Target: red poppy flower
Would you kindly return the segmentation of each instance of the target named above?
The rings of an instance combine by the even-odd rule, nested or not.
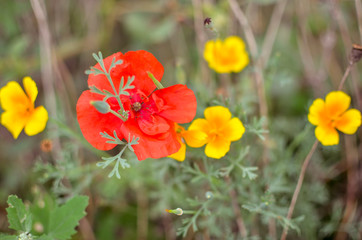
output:
[[[116,89],[119,89],[119,85],[123,76],[125,81],[130,77],[136,77],[132,84],[135,88],[128,90],[129,96],[123,95],[120,96],[124,109],[129,112],[128,119],[124,122],[119,118],[111,113],[103,114],[97,111],[95,107],[89,103],[92,101],[102,101],[104,96],[100,94],[94,93],[89,90],[83,92],[78,101],[77,106],[77,117],[82,132],[87,141],[91,143],[95,148],[102,150],[109,150],[115,147],[115,144],[107,143],[108,140],[99,134],[104,131],[113,137],[113,131],[116,131],[118,138],[128,140],[128,137],[139,137],[139,143],[132,146],[138,159],[143,160],[149,157],[154,158],[158,158],[165,157],[178,151],[180,147],[174,128],[174,123],[186,123],[191,121],[195,117],[197,107],[196,98],[192,90],[180,84],[154,91],[156,87],[151,78],[148,77],[148,72],[152,73],[159,82],[164,72],[163,67],[153,55],[146,51],[141,50],[139,51],[131,51],[124,54],[120,52],[112,55],[104,59],[105,68],[108,70],[114,57],[115,61],[123,60],[123,63],[114,67],[111,71],[111,77]],[[98,75],[90,74],[88,80],[88,85],[96,87],[101,90],[106,90],[114,94],[111,86],[105,75],[101,74]],[[118,112],[120,107],[115,97],[107,99],[107,102],[112,110]],[[94,68],[101,69],[100,65],[96,64]]]

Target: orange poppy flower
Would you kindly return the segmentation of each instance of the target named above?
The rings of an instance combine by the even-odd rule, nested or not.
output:
[[[351,99],[348,95],[341,91],[334,91],[329,93],[326,97],[325,101],[319,98],[315,100],[309,109],[308,119],[310,123],[317,126],[315,130],[315,135],[318,140],[324,145],[335,145],[339,143],[339,135],[337,130],[347,134],[354,134],[357,130],[361,123],[361,112],[356,109],[351,109],[347,110],[350,105]]]

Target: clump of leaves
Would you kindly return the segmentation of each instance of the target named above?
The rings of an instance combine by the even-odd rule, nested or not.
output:
[[[64,204],[58,207],[52,199],[48,198],[37,206],[35,204],[27,208],[21,199],[14,195],[10,195],[7,202],[9,206],[6,210],[7,212],[7,217],[9,224],[9,228],[15,230],[18,235],[14,235],[0,234],[0,239],[5,240],[65,240],[70,239],[72,235],[76,233],[75,228],[79,222],[86,214],[85,209],[88,204],[88,196],[76,196],[70,199]],[[37,232],[43,232],[40,234]]]

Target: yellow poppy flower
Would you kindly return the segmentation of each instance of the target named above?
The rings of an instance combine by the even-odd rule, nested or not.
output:
[[[46,124],[48,119],[48,114],[46,109],[42,106],[34,108],[34,103],[38,93],[38,90],[35,82],[29,77],[25,77],[23,80],[23,84],[25,92],[17,82],[13,81],[10,82],[5,86],[0,89],[0,100],[1,106],[4,111],[1,115],[1,124],[7,128],[11,133],[16,140],[23,129],[27,135],[31,136],[37,134],[45,129]]]
[[[179,142],[181,146],[179,150],[175,153],[168,156],[178,161],[183,161],[185,160],[186,152],[186,146],[185,144],[182,136],[185,131],[185,129],[181,126],[176,123],[175,124],[175,132],[176,130],[177,139]]]
[[[219,73],[239,72],[247,66],[249,62],[249,58],[247,53],[245,50],[245,45],[242,39],[236,36],[230,36],[223,41],[219,39],[213,40],[208,41],[205,45],[204,54],[204,58],[208,63],[210,68],[214,70]]]
[[[315,130],[315,134],[317,139],[324,145],[335,145],[339,143],[339,135],[337,129],[342,132],[348,134],[354,134],[357,130],[361,123],[361,112],[356,109],[351,109],[347,110],[350,105],[351,99],[348,95],[341,91],[334,91],[329,93],[326,97],[325,101],[319,98],[315,100],[309,109],[308,119],[310,123],[317,126]]]
[[[207,138],[206,134],[200,131],[196,130],[186,130],[181,126],[176,123],[175,124],[175,129],[178,139],[178,140],[181,145],[180,149],[175,153],[169,156],[170,157],[174,159],[179,161],[183,161],[185,160],[186,152],[186,147],[185,140],[188,144],[188,142],[192,142],[193,143],[203,141]],[[197,147],[201,147],[203,145],[201,145]]]
[[[205,109],[204,114],[206,119],[197,119],[192,122],[186,134],[183,135],[184,138],[187,144],[192,147],[201,147],[206,144],[205,151],[206,156],[217,159],[219,159],[224,156],[230,149],[230,145],[232,141],[236,141],[240,139],[244,133],[245,129],[241,121],[235,117],[233,119],[231,113],[228,108],[221,106],[213,106]]]

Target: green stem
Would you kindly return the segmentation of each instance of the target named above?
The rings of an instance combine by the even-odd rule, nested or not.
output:
[[[127,147],[127,145],[125,145],[119,153],[115,156],[114,155],[114,160],[113,161],[119,157],[121,157],[123,153]]]
[[[191,210],[183,210],[183,214],[195,214],[196,212],[197,211]]]
[[[120,156],[121,156],[127,147],[127,145],[124,146],[124,147],[120,152],[117,156],[119,155]]]
[[[128,118],[126,118],[115,111],[111,109],[109,111],[116,116],[121,119],[121,120],[125,122],[127,119]]]
[[[96,58],[95,56],[95,58],[99,63],[102,69],[104,74],[106,75],[107,79],[109,82],[114,92],[114,98],[115,96],[117,100],[120,107],[122,111],[122,113],[124,112],[124,108],[120,98],[119,93],[117,93],[117,92],[111,77],[110,74],[110,68],[108,72],[105,68],[104,63],[101,53],[99,53],[100,56]],[[128,120],[123,117],[120,118],[124,121]]]
[[[105,73],[105,74],[110,84],[111,85],[114,92],[114,96],[115,96],[117,100],[122,112],[124,112],[124,108],[119,95],[117,92],[113,82],[111,78],[110,73],[109,74],[106,70]],[[124,121],[125,121],[128,119],[122,118],[120,118]],[[124,119],[126,120],[123,120]]]

